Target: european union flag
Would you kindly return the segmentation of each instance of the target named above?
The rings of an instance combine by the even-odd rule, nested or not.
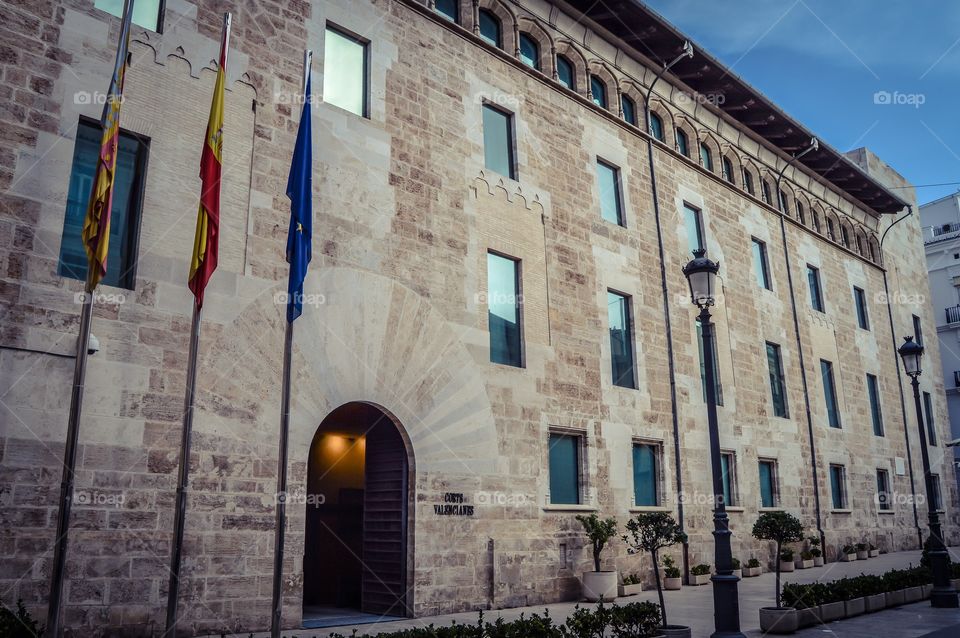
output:
[[[308,74],[303,107],[286,192],[291,202],[291,216],[286,253],[286,259],[290,265],[287,307],[287,320],[291,323],[302,314],[303,284],[311,257],[312,219],[312,150],[310,90],[311,82]]]

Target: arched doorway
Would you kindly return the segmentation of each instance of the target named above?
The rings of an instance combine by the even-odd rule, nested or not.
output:
[[[361,621],[364,614],[383,616],[408,616],[408,529],[410,452],[400,425],[387,411],[373,404],[362,402],[351,402],[336,408],[320,424],[311,444],[308,462],[304,560],[304,625],[314,627]]]

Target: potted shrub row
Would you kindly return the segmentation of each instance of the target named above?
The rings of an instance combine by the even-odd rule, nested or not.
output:
[[[754,577],[759,576],[762,572],[762,567],[758,559],[754,557],[751,557],[744,568],[742,569],[743,577]]]
[[[691,577],[690,584],[696,586],[704,585],[710,582],[711,570],[710,565],[706,564],[698,564],[690,569]]]
[[[636,574],[628,574],[623,577],[619,590],[619,596],[622,597],[635,595],[642,592],[642,585],[640,576]]]

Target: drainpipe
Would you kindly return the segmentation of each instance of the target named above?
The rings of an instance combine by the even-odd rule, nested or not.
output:
[[[677,488],[677,501],[678,521],[680,528],[684,530],[684,511],[682,495],[682,476],[681,469],[678,413],[676,393],[676,382],[669,300],[669,295],[665,265],[665,252],[661,226],[657,184],[654,163],[654,147],[650,124],[650,98],[655,85],[665,73],[683,58],[692,58],[694,53],[692,45],[689,41],[684,41],[683,52],[662,68],[648,88],[644,102],[644,113],[648,136],[648,161],[651,184],[651,190],[659,255],[668,365],[668,373],[670,385],[671,412],[674,442],[675,468],[675,477]],[[689,583],[689,543],[684,541],[682,558],[685,582]]]
[[[825,559],[827,545],[822,523],[818,473],[818,468],[808,384],[801,338],[797,305],[793,283],[791,261],[789,255],[785,221],[784,203],[781,194],[781,181],[787,168],[806,154],[819,148],[819,140],[814,137],[807,148],[791,158],[778,173],[775,184],[777,202],[780,215],[780,223],[785,262],[788,280],[788,289],[796,338],[796,342],[801,375],[810,448],[814,497],[816,527]]]
[[[901,409],[903,418],[908,468],[912,500],[913,515],[918,537],[918,548],[923,548],[923,538],[918,515],[911,449],[906,406],[904,396],[904,390],[900,366],[901,364],[898,348],[897,337],[894,326],[886,268],[883,268],[883,279],[886,302],[893,346],[893,355],[896,367]],[[908,212],[896,220],[883,232],[880,242],[880,256],[883,261],[883,243],[889,231],[897,224],[913,214],[913,205],[907,205]]]

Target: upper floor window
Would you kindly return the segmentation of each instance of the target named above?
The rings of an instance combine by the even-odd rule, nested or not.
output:
[[[831,464],[829,467],[830,475],[831,491],[832,509],[848,509],[846,478],[846,471],[844,465]]]
[[[579,504],[581,500],[580,495],[580,452],[582,444],[582,435],[555,432],[551,432],[549,436],[549,478],[550,504]]]
[[[892,508],[892,502],[889,476],[889,472],[884,469],[877,469],[877,497],[878,509],[882,511],[890,511]]]
[[[650,112],[650,134],[656,139],[661,142],[665,142],[663,122],[661,117],[658,114]]]
[[[935,421],[934,416],[934,409],[932,401],[932,395],[928,392],[923,392],[923,402],[927,432],[927,439],[928,445],[937,446],[937,438]]]
[[[135,286],[135,273],[146,165],[150,142],[121,130],[118,147],[110,223],[110,236],[107,260],[107,272],[100,283],[132,290]],[[102,132],[99,122],[81,119],[78,125],[67,197],[67,206],[64,219],[57,274],[65,277],[86,280],[88,260],[81,236],[100,152]]]
[[[454,22],[459,22],[459,0],[435,0],[435,8],[437,12],[450,20]]]
[[[780,210],[789,216],[790,212],[789,201],[786,194],[783,190],[779,190],[779,194]]]
[[[820,360],[822,382],[828,418],[829,427],[840,428],[841,424],[835,384],[833,365],[831,361]]]
[[[635,102],[625,94],[621,95],[621,108],[623,115],[623,119],[627,122],[635,126],[637,125]]]
[[[492,12],[486,9],[480,9],[478,13],[480,37],[492,45],[501,48],[501,22]]]
[[[608,290],[607,297],[612,369],[612,383],[617,386],[629,388],[636,388],[634,372],[634,360],[631,325],[630,298]]]
[[[595,75],[591,75],[590,80],[591,95],[594,103],[603,108],[607,108],[608,103],[607,98],[606,87],[601,78]]]
[[[821,226],[819,213],[815,209],[812,212],[812,219],[814,228],[817,233],[821,232]]]
[[[725,180],[732,184],[735,184],[735,179],[733,166],[732,162],[729,158],[724,156],[721,161],[722,165],[723,176]]]
[[[132,23],[158,33],[162,31],[162,23],[164,0],[137,0],[133,5]],[[94,6],[115,16],[122,17],[124,0],[95,0]]]
[[[850,246],[849,236],[847,227],[841,223],[841,234],[842,242],[843,246],[849,248]]]
[[[804,225],[806,224],[805,217],[805,211],[803,203],[797,199],[796,203],[797,213],[797,218],[800,223]]]
[[[518,367],[523,367],[520,292],[520,261],[488,251],[487,268],[487,296],[490,357],[491,362]]]
[[[676,129],[676,143],[677,151],[685,156],[689,156],[689,140],[686,132],[679,128]]]
[[[368,43],[329,26],[325,30],[323,97],[324,101],[362,117],[367,117],[367,85]]]
[[[883,422],[879,396],[880,396],[877,376],[867,373],[866,378],[871,414],[871,418],[873,429],[873,433],[877,436],[884,436]]]
[[[776,417],[788,418],[787,398],[785,391],[785,381],[780,346],[774,343],[766,342],[766,349],[768,365],[768,370],[774,413]]]
[[[809,264],[807,266],[807,277],[810,295],[811,307],[816,311],[824,312],[824,302],[822,294],[820,275],[820,270]]]
[[[483,104],[483,131],[485,162],[485,167],[511,179],[516,179],[516,172],[514,158],[514,148],[512,114],[488,104]]]
[[[869,330],[869,319],[866,299],[864,290],[858,287],[854,286],[853,289],[857,319],[859,328],[866,330]]]
[[[920,317],[916,315],[912,315],[912,320],[914,332],[914,342],[920,345],[924,345],[923,341],[923,337]]]
[[[556,64],[557,78],[560,84],[571,90],[576,90],[576,86],[574,66],[570,60],[564,56],[558,54],[556,58]]]
[[[522,62],[535,69],[540,70],[540,60],[539,45],[535,39],[527,33],[521,33],[519,37],[520,53],[520,58]]]
[[[652,443],[633,443],[634,505],[640,507],[651,507],[660,505],[660,465],[661,445]]]
[[[768,204],[773,205],[773,199],[769,182],[765,180],[761,179],[761,184],[763,200]]]
[[[713,172],[713,163],[711,150],[707,144],[701,142],[699,146],[700,160],[702,166],[709,171]]]
[[[751,195],[755,195],[755,192],[753,178],[751,173],[744,168],[743,175],[743,185],[745,190]]]
[[[702,220],[702,215],[700,210],[684,202],[684,218],[688,241],[688,246],[691,254],[698,249],[705,248],[704,244]]]
[[[828,238],[833,241],[837,240],[836,239],[835,229],[834,222],[832,218],[828,217],[827,222]]]
[[[736,458],[734,453],[730,452],[723,452],[721,455],[721,471],[722,485],[724,504],[727,506],[736,506],[738,502],[736,475]]]
[[[761,496],[760,506],[764,508],[772,508],[776,507],[778,502],[777,475],[776,461],[772,460],[761,460],[759,462],[759,476]]]
[[[600,195],[601,213],[603,219],[624,227],[621,187],[620,182],[620,169],[597,159],[597,171]]]
[[[754,268],[758,285],[765,289],[771,289],[770,277],[768,268],[767,249],[765,243],[753,237],[752,241]]]

